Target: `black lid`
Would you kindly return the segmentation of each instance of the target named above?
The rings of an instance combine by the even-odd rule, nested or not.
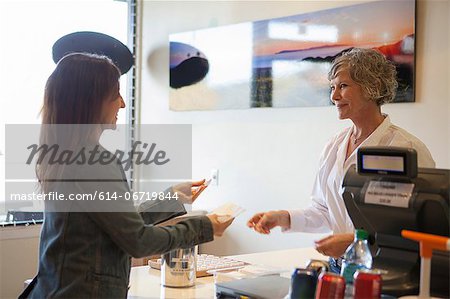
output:
[[[78,52],[83,52],[108,56],[120,70],[121,74],[125,74],[130,69],[133,64],[133,56],[128,47],[118,40],[108,35],[96,32],[82,31],[84,32],[76,32],[65,35],[56,41],[52,48],[53,56],[53,61],[56,63],[63,57],[68,54]]]

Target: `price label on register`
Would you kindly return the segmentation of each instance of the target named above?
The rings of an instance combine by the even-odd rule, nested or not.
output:
[[[367,190],[366,190],[364,202],[366,203],[382,205],[391,206],[397,207],[408,208],[414,187],[414,184],[408,183],[403,183],[380,181],[370,181]]]

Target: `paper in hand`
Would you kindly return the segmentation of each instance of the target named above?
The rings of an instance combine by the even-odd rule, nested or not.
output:
[[[212,211],[213,214],[217,214],[218,216],[218,221],[221,222],[225,222],[232,218],[236,217],[245,211],[245,209],[233,203],[229,202],[219,207]]]
[[[193,186],[192,189],[192,201],[194,200],[207,188],[211,181],[211,179],[210,179],[208,180],[207,180],[202,184],[198,186]]]

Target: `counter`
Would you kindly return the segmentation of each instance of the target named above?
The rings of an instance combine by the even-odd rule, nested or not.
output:
[[[136,299],[151,298],[215,298],[214,278],[212,276],[200,278],[197,278],[195,286],[188,288],[174,288],[162,287],[160,284],[160,270],[151,269],[147,266],[133,267],[130,274],[130,288],[127,297]],[[309,259],[318,259],[327,260],[328,258],[320,254],[313,248],[299,248],[297,249],[291,249],[257,253],[229,256],[230,258],[256,265],[262,265],[277,268],[282,268],[288,270],[283,274],[288,276],[294,267],[305,267]]]

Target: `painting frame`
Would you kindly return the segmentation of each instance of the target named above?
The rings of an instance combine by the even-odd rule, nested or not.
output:
[[[343,52],[355,47],[378,49],[397,66],[399,86],[394,103],[415,102],[415,40],[417,0],[388,1],[384,0],[351,5],[282,17],[229,25],[171,34],[169,38],[170,46],[170,80],[169,103],[170,109],[176,111],[240,109],[270,107],[277,108],[331,106],[327,76],[332,60]]]

